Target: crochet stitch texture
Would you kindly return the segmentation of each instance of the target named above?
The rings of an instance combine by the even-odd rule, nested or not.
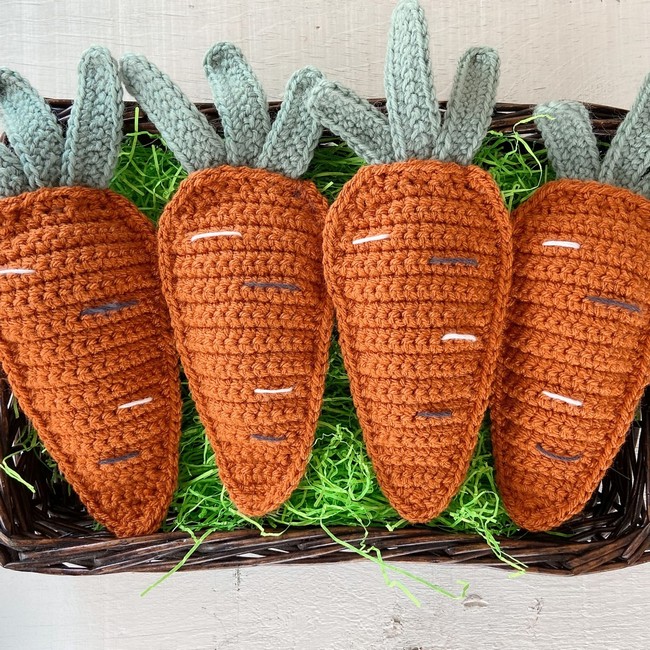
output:
[[[488,173],[469,165],[487,130],[494,102],[499,62],[495,52],[487,48],[472,48],[462,57],[443,124],[440,117],[431,79],[425,19],[417,1],[403,0],[394,11],[386,65],[387,117],[340,85],[322,81],[314,91],[310,107],[327,128],[338,133],[371,164],[361,169],[345,186],[327,214],[324,236],[324,266],[327,285],[335,306],[343,356],[364,438],[382,489],[399,515],[412,522],[427,522],[445,509],[466,475],[489,396],[503,326],[511,272],[510,222],[496,185]]]
[[[365,441],[383,491],[402,516],[411,521],[426,522],[443,509],[456,492],[466,474],[486,405],[497,355],[510,277],[509,223],[498,190],[490,176],[480,168],[436,161],[412,161],[364,167],[345,188],[329,212],[324,235],[324,262],[327,282],[337,311],[341,345]],[[354,241],[382,234],[390,237],[358,244]]]
[[[559,180],[547,183],[514,213],[514,258],[512,291],[492,402],[492,436],[498,485],[508,512],[517,524],[532,531],[555,528],[584,508],[623,443],[650,373],[650,185],[645,174],[649,150],[647,135],[650,129],[650,75],[629,114],[620,126],[601,164],[587,109],[575,102],[552,102],[536,109],[537,121]]]
[[[215,452],[221,478],[239,509],[249,515],[261,515],[283,503],[300,481],[308,461],[323,394],[333,314],[326,295],[321,266],[323,220],[328,205],[313,185],[264,170],[224,166],[194,173],[177,192],[161,220],[159,239],[162,279],[181,356],[196,404]],[[236,232],[240,234],[191,239],[212,232]]]
[[[297,72],[288,83],[283,106],[272,126],[264,93],[242,55],[232,44],[216,44],[206,55],[205,66],[224,128],[223,141],[170,80],[142,57],[128,56],[121,66],[128,87],[164,132],[170,146],[188,170],[195,170],[182,184],[161,217],[158,238],[163,289],[171,314],[176,342],[198,411],[215,454],[220,476],[239,511],[250,516],[262,515],[280,506],[297,486],[307,465],[322,402],[333,316],[322,272],[322,228],[328,204],[310,181],[297,180],[307,167],[322,128],[304,109],[304,98],[321,75],[311,68]],[[196,149],[199,139],[207,144]]]
[[[508,512],[517,523],[530,530],[546,530],[560,524],[583,508],[623,443],[650,372],[650,202],[630,191],[598,183],[564,179],[547,184],[515,213],[514,231],[515,253],[511,303],[492,407],[492,433],[499,488]],[[547,241],[577,242],[580,248],[544,246]]]
[[[30,190],[0,200],[0,356],[11,386],[50,454],[91,515],[120,537],[153,533],[163,520],[176,485],[180,413],[178,366],[168,313],[163,299],[157,268],[156,240],[151,223],[126,199],[104,188],[114,167],[121,128],[121,97],[116,66],[107,51],[95,47],[84,55],[80,68],[82,91],[75,105],[65,145],[49,107],[21,77],[8,71],[1,74],[5,92],[3,108],[14,151],[22,164],[4,167],[3,192],[8,195],[8,173],[15,173],[13,187]],[[36,187],[60,182],[75,184],[61,187]],[[3,151],[5,161],[12,161],[13,151]],[[96,151],[95,136],[104,147]],[[80,181],[97,187],[81,187]]]

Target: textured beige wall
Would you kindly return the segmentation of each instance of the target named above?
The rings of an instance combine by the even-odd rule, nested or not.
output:
[[[279,97],[288,75],[297,67],[314,63],[332,77],[351,85],[364,96],[383,96],[382,75],[385,41],[393,0],[2,0],[0,26],[0,64],[18,68],[48,96],[71,97],[74,91],[74,72],[80,52],[93,42],[108,45],[116,55],[130,50],[145,53],[179,81],[195,101],[210,99],[201,69],[202,55],[214,41],[228,39],[240,44],[261,76],[271,98]],[[534,102],[554,98],[571,98],[628,107],[641,80],[650,68],[650,2],[646,0],[422,0],[429,18],[433,56],[440,97],[447,97],[454,64],[464,48],[482,43],[497,47],[503,56],[500,100]]]

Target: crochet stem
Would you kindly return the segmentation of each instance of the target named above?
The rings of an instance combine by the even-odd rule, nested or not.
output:
[[[217,43],[205,55],[204,68],[212,89],[215,105],[220,115],[223,126],[227,161],[230,165],[255,167],[270,129],[270,119],[265,94],[258,80],[240,50],[233,43]]]
[[[155,124],[167,144],[186,171],[191,172],[224,164],[226,157],[224,143],[207,121],[185,94],[171,80],[168,76],[142,56],[127,54],[121,61],[121,72],[126,88],[135,98]]]
[[[597,179],[600,167],[599,152],[587,109],[580,102],[566,101],[555,101],[535,107],[536,122],[547,148],[550,160],[558,178],[568,178],[580,180]]]
[[[0,72],[0,109],[3,115],[6,133],[21,164],[29,185],[29,189],[56,185],[60,182],[61,168],[61,160],[64,144],[63,135],[55,116],[46,102],[29,83],[17,72],[4,68]]]
[[[630,111],[619,127],[606,154],[602,164],[599,180],[606,183],[636,191],[648,197],[649,183],[647,177],[647,173],[650,166],[650,74],[645,79]]]
[[[431,159],[440,127],[440,116],[433,83],[429,53],[429,41],[426,20],[422,9],[416,0],[402,0],[393,12],[388,44],[385,71],[385,85],[387,108],[396,160]]]
[[[322,125],[340,136],[358,155],[371,164],[389,163],[395,160],[389,125],[386,116],[368,102],[343,86],[332,82],[322,81],[315,88],[308,102],[308,109]]]
[[[21,194],[29,189],[29,184],[19,159],[17,155],[13,152],[4,144],[0,144],[0,197],[3,198]]]
[[[122,134],[122,117],[123,113],[122,86],[119,78],[117,64],[106,48],[92,47],[83,53],[78,70],[79,75],[78,96],[73,105],[64,147],[61,182],[62,185],[83,185],[100,189],[108,187],[117,161]]]
[[[316,84],[323,79],[323,75],[316,68],[307,67],[293,74],[287,85],[282,105],[265,142],[256,166],[281,173],[291,178],[298,178],[306,171],[322,131],[322,126],[306,109],[306,101]]]
[[[487,133],[494,107],[499,76],[499,57],[495,50],[485,47],[467,49],[459,62],[443,125],[434,150],[434,157],[444,161],[451,161],[466,165],[470,164]]]

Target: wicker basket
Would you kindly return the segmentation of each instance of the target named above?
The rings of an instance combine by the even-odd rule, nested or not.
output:
[[[130,571],[168,571],[180,561],[194,543],[183,532],[165,533],[119,541],[106,532],[94,532],[93,523],[75,496],[63,489],[51,490],[43,464],[27,451],[13,458],[9,463],[36,488],[35,495],[0,470],[0,563],[10,569],[55,574],[99,574]],[[527,564],[530,570],[562,574],[578,574],[613,569],[650,560],[650,520],[648,510],[650,487],[650,390],[641,405],[639,417],[613,465],[585,510],[561,529],[563,536],[523,533],[516,538],[499,540],[505,552]],[[278,538],[261,537],[255,529],[211,534],[184,565],[183,570],[277,563],[302,563],[348,561],[359,557],[336,544],[319,528],[293,528]],[[434,528],[414,526],[398,530],[372,529],[365,540],[380,549],[384,558],[411,561],[469,563],[504,566],[479,536],[454,534]],[[0,380],[0,458],[12,453],[15,435],[25,418],[7,407],[11,392],[4,376]],[[603,106],[590,106],[597,135],[605,140],[612,135],[626,112]],[[503,131],[511,130],[516,123],[531,115],[531,106],[500,104],[495,111],[492,128]],[[353,544],[364,536],[359,528],[333,528],[336,536]],[[518,125],[519,134],[534,141],[540,138],[532,122]],[[50,101],[63,123],[69,115],[70,101]],[[211,104],[198,106],[219,129],[218,116]],[[125,116],[126,129],[133,129],[134,105],[128,104]],[[154,126],[141,117],[138,127],[154,132]]]

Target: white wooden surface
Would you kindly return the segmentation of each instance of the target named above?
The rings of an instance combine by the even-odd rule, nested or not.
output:
[[[505,572],[464,566],[408,566],[424,577],[452,588],[456,579],[470,580],[472,597],[464,603],[452,602],[416,586],[412,588],[424,604],[418,611],[401,593],[386,588],[375,566],[356,564],[310,567],[275,567],[178,574],[143,599],[138,595],[154,578],[140,574],[78,579],[0,572],[0,649],[47,650],[178,650],[229,649],[392,650],[484,648],[547,649],[618,648],[645,650],[650,647],[650,625],[647,621],[650,592],[650,566],[583,578],[556,578],[531,575],[511,581]],[[92,43],[106,44],[118,55],[130,50],[145,53],[178,80],[195,101],[210,99],[200,66],[204,52],[215,40],[229,39],[241,44],[274,99],[280,96],[287,76],[297,67],[313,63],[366,96],[382,96],[382,73],[386,31],[393,1],[383,0],[2,0],[0,7],[0,64],[19,69],[48,97],[71,97],[75,88],[75,68],[80,51]],[[498,46],[502,56],[501,100],[530,102],[567,97],[628,107],[642,78],[650,68],[650,1],[636,0],[422,0],[428,12],[439,96],[447,97],[455,59],[471,44]]]
[[[648,582],[650,567],[640,567],[598,576],[571,578],[529,575],[512,580],[504,570],[459,566],[404,565],[423,577],[453,589],[458,578],[471,581],[470,595],[464,602],[452,601],[417,587],[412,588],[423,604],[419,610],[398,591],[386,588],[377,568],[364,563],[315,567],[273,567],[177,574],[143,598],[138,594],[154,580],[151,575],[111,576],[91,578],[46,577],[0,571],[0,647],[4,650],[479,650],[647,650],[650,646],[650,626],[648,622]]]
[[[48,96],[71,97],[74,91],[74,72],[80,51],[94,42],[109,46],[117,56],[127,51],[143,52],[178,80],[194,100],[209,100],[208,87],[202,75],[202,57],[209,46],[218,40],[233,40],[243,48],[265,84],[270,98],[278,98],[291,71],[306,64],[318,65],[328,75],[352,86],[364,96],[383,96],[382,73],[386,34],[394,0],[2,0],[0,19],[0,65],[12,66],[24,73]],[[534,102],[565,97],[628,107],[641,80],[650,69],[650,2],[639,0],[421,0],[429,18],[433,60],[440,97],[448,96],[455,61],[466,47],[482,44],[498,47],[502,57],[500,100]]]

